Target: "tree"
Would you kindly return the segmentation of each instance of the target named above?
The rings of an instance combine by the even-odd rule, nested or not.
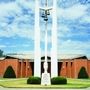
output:
[[[3,55],[3,51],[1,49],[0,51],[0,57],[4,56]]]
[[[5,72],[3,77],[6,78],[16,78],[15,72],[14,71],[12,67],[13,66],[8,66],[8,67]]]
[[[78,77],[80,79],[82,79],[89,78],[88,74],[85,68],[86,67],[82,67],[79,72]]]

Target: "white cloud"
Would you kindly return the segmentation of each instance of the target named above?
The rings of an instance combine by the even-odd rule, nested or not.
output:
[[[34,9],[35,4],[33,3],[36,3],[32,0],[16,0],[16,2],[11,2],[6,4],[4,3],[0,4],[0,37],[13,37],[17,36],[26,38],[29,39],[27,38],[34,40],[34,18],[35,17],[31,16],[31,13],[35,14],[34,13],[34,11],[35,7]],[[78,32],[74,33],[70,32],[70,28],[71,29],[68,25],[65,25],[62,21],[58,23],[58,37],[60,37],[59,43],[58,46],[59,49],[58,50],[63,53],[73,53],[71,52],[78,53],[86,53],[86,50],[90,50],[89,47],[90,44],[89,41],[85,43],[84,43],[80,41],[73,41],[69,40],[65,41],[62,42],[62,38],[61,37],[66,37],[66,35],[74,37],[72,36],[76,34],[80,35],[83,34],[83,35],[87,35],[87,33],[83,32],[84,31],[77,33]],[[79,18],[81,18],[81,22],[85,23],[88,22],[89,24],[90,20],[90,17],[85,14],[87,14],[87,10],[88,6],[84,5],[82,5],[78,3],[79,4],[73,4],[75,5],[68,7],[70,8],[64,8],[66,9],[58,7],[57,13],[58,15],[58,20],[59,22],[62,18],[70,20],[75,20]],[[45,41],[44,36],[45,36],[44,29],[44,24],[45,23],[41,24],[41,41],[43,42]],[[5,17],[7,16],[14,16],[15,19],[13,21],[9,26]],[[29,14],[25,15],[22,14],[22,8],[30,9],[30,10]],[[51,25],[51,23],[49,23],[48,28],[49,32],[50,31],[52,30]],[[48,43],[51,43],[51,37],[49,34],[48,39]],[[0,45],[1,48],[5,47],[4,45]],[[15,48],[19,46],[11,46],[11,47]],[[20,24],[20,22],[24,22],[24,24]],[[28,47],[28,45],[24,45],[22,46]],[[73,21],[71,21],[72,23],[73,26]],[[67,1],[70,2],[69,0]]]
[[[67,25],[63,24],[59,24],[58,27],[58,34],[57,32],[58,37],[66,37],[64,36],[68,33],[69,34],[70,33],[70,29]]]
[[[16,0],[16,2],[19,6],[23,7],[27,7],[28,9],[32,9],[34,12],[35,7],[34,9],[35,5],[34,3],[36,3],[32,0]]]
[[[23,8],[18,5],[21,4],[22,4],[22,6],[26,5],[27,7],[27,3],[29,5],[31,9],[33,8],[32,5],[34,5],[32,1],[32,3],[25,2],[26,0],[21,1],[17,0],[16,2],[4,3],[0,4],[0,18],[1,16],[0,23],[0,37],[12,37],[17,35],[18,36],[28,38],[35,39],[33,38],[34,36],[34,29],[33,31],[34,27],[31,23],[35,21],[32,21],[32,19],[30,21],[30,18],[32,18],[30,15],[26,15],[26,16],[23,15],[21,9]],[[8,17],[6,16],[14,16],[14,18],[13,22],[9,25],[8,26],[7,18],[4,17]],[[24,24],[20,26],[20,23],[18,22],[22,22],[20,21],[24,22]],[[8,21],[10,21],[9,18]]]
[[[0,37],[10,37],[14,35],[12,33],[14,32],[10,33],[12,32],[8,29],[6,30],[0,30]]]
[[[34,30],[31,30],[34,28],[31,27],[30,29],[24,28],[22,29],[21,27],[21,29],[17,27],[18,26],[14,24],[11,29],[13,35],[16,35],[22,37],[34,39]]]
[[[84,5],[78,4],[76,4],[71,7],[64,9],[58,7],[58,11],[57,9],[58,16],[59,18],[62,17],[66,19],[75,19],[79,18],[85,14],[86,14],[86,11],[88,7]]]
[[[13,37],[17,36],[27,38],[34,39],[34,30],[32,30],[32,26],[30,29],[24,28],[22,29],[21,27],[21,29],[17,27],[18,26],[14,23],[13,22],[12,26],[9,27],[8,25],[5,30],[0,30],[0,37]]]
[[[0,32],[0,35],[3,36],[7,36],[8,37],[18,35],[18,36],[30,38],[31,37],[32,39],[34,34],[33,30],[31,31],[30,29],[34,29],[34,27],[32,28],[33,27],[29,28],[31,27],[28,25],[24,27],[26,28],[23,28],[19,29],[18,26],[21,26],[19,25],[17,26],[18,22],[22,20],[25,21],[25,20],[29,20],[30,17],[26,17],[21,14],[21,16],[20,17],[16,17],[13,23],[10,27],[6,26],[8,24],[6,22],[2,22],[2,26],[4,27],[5,25],[7,28],[7,30],[4,30]],[[73,19],[78,17],[84,14],[87,7],[82,5],[77,4],[73,6],[64,10],[65,9],[62,9],[58,8],[59,12],[60,14],[61,12],[62,17],[66,18],[70,18]],[[0,7],[5,6],[5,5],[7,6],[3,8],[0,10],[5,10],[5,13],[6,11],[9,15],[8,11],[11,10],[9,11],[14,11],[20,13],[21,13],[20,9],[21,10],[18,5],[21,4],[19,5],[23,5],[23,6],[32,8],[33,6],[31,5],[34,5],[32,0],[31,3],[26,2],[26,0],[17,0],[16,3],[12,2],[13,3],[4,4],[2,5],[1,3]],[[69,32],[69,28],[67,26],[63,25],[59,25],[58,29],[60,30],[60,34],[61,36],[64,35],[68,30]],[[50,28],[52,26],[49,25],[49,30],[53,28]],[[51,43],[51,39],[49,36],[49,40]],[[27,27],[27,26],[29,26],[28,30]],[[21,30],[22,29],[24,30]]]
[[[14,53],[21,54],[29,54],[30,56],[30,54],[34,55],[34,51],[28,50],[29,51],[21,50]],[[9,51],[8,53],[10,53]],[[11,53],[13,53],[12,51]]]
[[[88,40],[87,42],[77,41],[68,40],[66,41],[59,42],[58,47],[58,52],[62,53],[73,54],[87,54],[87,51],[90,51],[90,42]]]
[[[19,13],[20,11],[20,9],[15,2],[10,2],[12,3],[4,3],[0,4],[0,17],[2,17],[6,16],[12,11]]]
[[[86,15],[82,17],[80,21],[80,22],[84,23],[87,22],[85,23],[90,23],[90,16]]]

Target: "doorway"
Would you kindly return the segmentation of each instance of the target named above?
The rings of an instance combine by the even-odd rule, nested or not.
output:
[[[58,62],[58,76],[62,75],[61,74],[61,72],[62,64],[63,62]]]

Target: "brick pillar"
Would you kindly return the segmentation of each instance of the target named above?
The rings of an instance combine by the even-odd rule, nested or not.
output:
[[[75,78],[74,77],[75,73],[74,75],[75,71],[74,62],[72,60],[71,65],[71,78]]]
[[[75,59],[74,62],[74,78],[77,78],[77,68],[76,70],[77,64]]]
[[[66,73],[66,63],[67,62],[63,61],[63,68],[62,66],[63,70],[63,76],[66,77],[67,76]]]
[[[87,63],[87,69],[89,77],[90,77],[90,60],[88,60]]]
[[[25,71],[26,69],[25,76],[26,77],[32,76],[32,74],[31,64],[27,59],[26,61],[26,67]]]
[[[69,71],[68,75],[69,73],[68,77],[71,78],[71,63],[72,62],[68,61],[68,73]]]
[[[68,77],[68,62],[66,62],[66,77]]]
[[[64,60],[62,63],[61,61],[61,65],[62,65],[60,69],[61,71],[60,72],[60,76],[66,77],[66,64]]]
[[[20,77],[18,75],[18,60],[16,60],[16,78]]]
[[[23,77],[23,61],[21,61],[21,77]]]
[[[26,76],[24,77],[28,77],[28,68],[29,70],[28,60],[26,60]]]

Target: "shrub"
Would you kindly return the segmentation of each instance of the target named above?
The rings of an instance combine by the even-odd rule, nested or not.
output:
[[[41,84],[41,78],[39,77],[34,77],[32,76],[27,79],[27,84]]]
[[[9,65],[5,72],[3,77],[6,78],[16,78],[15,72],[14,71],[12,67],[10,66]]]
[[[78,77],[80,79],[84,79],[89,78],[87,71],[86,71],[85,67],[82,67],[79,72]]]
[[[51,84],[67,84],[67,79],[63,77],[55,77],[51,78]]]

